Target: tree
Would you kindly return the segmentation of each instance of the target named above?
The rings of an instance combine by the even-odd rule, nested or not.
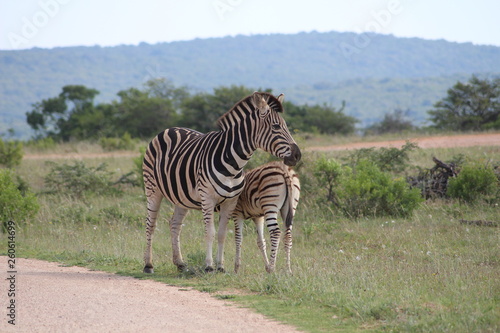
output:
[[[490,80],[486,79],[482,80],[473,75],[467,83],[457,82],[452,88],[447,91],[447,96],[443,99],[434,104],[434,109],[429,111],[430,119],[438,129],[457,130],[473,130],[500,129],[500,78]]]
[[[165,78],[159,78],[155,79],[151,79],[145,83],[147,94],[152,97],[156,97],[164,99],[171,100],[177,112],[179,108],[182,101],[186,99],[189,95],[188,89],[185,87],[181,87],[177,88],[171,81]]]
[[[62,92],[56,97],[50,98],[37,103],[33,104],[33,110],[26,114],[28,124],[34,129],[37,134],[36,136],[40,138],[47,137],[52,137],[66,141],[73,137],[82,138],[80,119],[93,111],[94,107],[93,103],[95,96],[99,94],[97,90],[87,88],[81,85],[67,85],[62,88]],[[73,105],[72,109],[68,109],[68,103]]]
[[[155,135],[166,128],[179,125],[179,114],[181,105],[184,100],[188,98],[189,94],[186,88],[176,88],[171,82],[164,79],[159,79],[147,81],[145,90],[140,90],[136,88],[131,88],[121,91],[117,94],[121,99],[113,104],[114,110],[115,128],[114,133],[120,136],[128,132],[132,137],[148,138]]]
[[[119,136],[128,131],[132,137],[150,137],[156,134],[162,130],[172,125],[171,116],[175,115],[175,111],[173,108],[172,103],[168,100],[156,97],[150,97],[148,92],[138,90],[137,88],[131,88],[119,92],[120,101],[114,103],[116,124],[116,131]]]
[[[382,121],[371,126],[367,128],[367,132],[375,134],[392,133],[401,132],[407,130],[411,130],[415,128],[412,124],[411,120],[407,119],[408,110],[404,111],[398,108],[399,109],[395,109],[393,113],[386,113]]]
[[[310,106],[306,105],[298,106],[290,102],[285,102],[285,112],[284,116],[291,129],[297,129],[306,132],[316,132],[326,134],[341,134],[343,135],[353,133],[355,130],[355,124],[359,121],[354,118],[343,113],[345,106],[345,102],[343,102],[342,106],[339,110],[327,105],[316,105]]]
[[[213,94],[203,93],[199,93],[187,98],[181,106],[182,114],[182,118],[181,125],[187,127],[197,130],[204,133],[218,129],[216,123],[219,117],[228,111],[240,100],[254,92],[254,90],[241,86],[233,85],[229,87],[222,87],[214,88]]]
[[[40,138],[49,136],[51,137],[56,136],[59,130],[57,126],[58,119],[64,116],[67,110],[67,106],[63,98],[59,97],[53,97],[31,105],[35,108],[30,112],[26,112],[27,122],[34,131],[35,129],[36,137]]]
[[[183,101],[189,94],[186,88],[176,88],[171,82],[164,79],[147,81],[145,90],[131,88],[118,92],[119,100],[111,103],[105,103],[94,105],[94,99],[99,91],[76,85],[64,86],[59,96],[47,99],[33,105],[34,109],[27,113],[27,122],[36,132],[38,138],[49,137],[66,141],[72,138],[79,139],[95,139],[105,137],[120,137],[127,133],[133,137],[149,138],[165,128],[178,125],[179,119],[179,108]]]

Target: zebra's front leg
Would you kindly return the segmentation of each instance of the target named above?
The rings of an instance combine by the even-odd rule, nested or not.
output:
[[[180,245],[180,237],[182,229],[182,224],[187,213],[188,209],[179,206],[175,206],[174,212],[169,224],[170,228],[172,248],[173,263],[177,266],[178,270],[181,271],[185,269],[186,265],[183,260]]]
[[[269,261],[267,256],[266,245],[263,229],[264,229],[264,218],[262,217],[255,217],[257,218],[253,218],[257,231],[257,244],[259,249],[260,249],[265,265],[265,269],[269,272]]]
[[[161,194],[147,193],[147,207],[146,230],[146,239],[147,243],[144,258],[145,265],[143,271],[145,273],[154,273],[153,265],[152,260],[152,244],[153,236],[157,222],[157,218],[162,198]]]
[[[266,224],[270,234],[271,250],[269,265],[266,269],[268,273],[272,273],[275,269],[276,259],[280,241],[281,233],[278,223],[277,216],[277,212],[270,212],[265,215],[266,220]]]
[[[205,265],[205,271],[210,272],[214,270],[213,265],[213,243],[215,236],[214,213],[215,204],[210,202],[202,203],[202,212],[204,217],[205,231],[206,254]]]
[[[227,228],[228,222],[236,206],[238,197],[234,197],[236,198],[228,199],[222,204],[220,206],[218,237],[218,246],[217,257],[216,262],[218,271],[223,272],[225,271],[224,266],[224,249],[225,241],[227,234]]]

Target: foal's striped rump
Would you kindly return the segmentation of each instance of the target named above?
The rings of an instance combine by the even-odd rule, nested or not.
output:
[[[280,162],[271,162],[245,173],[245,186],[238,199],[237,205],[232,216],[235,222],[235,234],[236,248],[235,269],[237,273],[241,263],[241,249],[243,220],[252,218],[256,225],[258,234],[257,242],[265,263],[266,270],[270,272],[274,271],[281,233],[278,223],[278,212],[280,212],[286,228],[284,241],[287,261],[287,270],[291,273],[290,252],[292,245],[292,229],[293,219],[300,196],[300,183],[298,175],[289,167]],[[270,261],[267,257],[266,245],[263,233],[264,219],[270,234],[271,250]]]

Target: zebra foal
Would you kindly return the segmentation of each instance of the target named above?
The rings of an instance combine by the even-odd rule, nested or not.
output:
[[[224,260],[223,253],[228,221],[236,205],[238,197],[244,186],[244,177],[243,168],[256,150],[260,148],[283,160],[285,164],[293,166],[301,159],[301,152],[288,130],[286,124],[280,114],[283,112],[283,94],[276,97],[268,93],[254,93],[238,102],[217,121],[220,130],[204,134],[187,128],[170,128],[158,134],[149,144],[143,160],[143,176],[147,201],[146,238],[147,242],[144,258],[145,263],[144,272],[153,274],[152,251],[152,241],[161,200],[165,198],[175,205],[174,212],[169,224],[171,235],[173,262],[181,271],[185,266],[180,247],[180,237],[183,221],[189,209],[202,210],[205,229],[205,240],[206,248],[205,271],[213,271],[212,247],[215,236],[214,209],[219,206],[218,248],[216,262],[218,270],[224,270]]]
[[[281,233],[278,223],[278,212],[280,212],[286,228],[284,242],[285,246],[287,270],[291,273],[290,254],[292,243],[292,227],[293,219],[300,196],[300,183],[298,175],[289,167],[280,162],[271,162],[245,173],[245,187],[240,195],[232,217],[235,224],[235,234],[236,250],[234,271],[238,272],[241,262],[242,229],[244,220],[252,218],[257,228],[257,243],[264,260],[266,271],[270,273],[274,271]],[[267,259],[266,244],[263,233],[264,219],[270,234],[271,250],[270,260]]]

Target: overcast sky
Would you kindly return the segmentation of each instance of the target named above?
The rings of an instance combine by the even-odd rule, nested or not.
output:
[[[11,50],[38,47],[45,48],[86,45],[114,46],[122,44],[135,45],[141,42],[154,43],[227,36],[278,33],[291,33],[316,31],[361,32],[370,31],[402,37],[418,37],[426,39],[444,39],[448,41],[500,46],[500,0],[309,0],[305,1],[281,0],[144,0],[136,1],[112,0],[0,0],[0,50]]]

